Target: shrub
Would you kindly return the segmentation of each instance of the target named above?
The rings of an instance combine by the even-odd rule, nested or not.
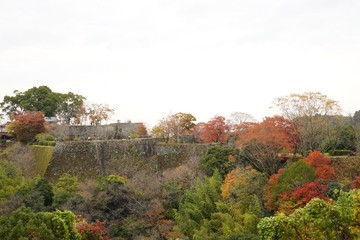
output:
[[[353,151],[351,150],[332,150],[330,151],[329,152],[330,156],[348,156],[353,154]]]
[[[55,139],[53,135],[48,133],[40,133],[36,135],[35,138],[36,140],[41,141],[54,141]]]

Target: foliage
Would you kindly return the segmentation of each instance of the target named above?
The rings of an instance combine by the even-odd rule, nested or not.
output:
[[[75,223],[75,227],[77,231],[81,236],[81,240],[107,240],[108,238],[106,234],[106,229],[104,225],[104,222],[97,221],[94,223],[89,223],[84,219],[80,220]]]
[[[265,175],[259,172],[254,169],[248,167],[246,168],[236,168],[226,175],[225,179],[221,187],[221,194],[223,199],[233,201],[237,203],[244,211],[250,209],[256,197],[258,202],[262,198],[265,187],[267,180]]]
[[[37,134],[45,132],[45,123],[44,116],[42,112],[24,112],[26,113],[19,114],[15,117],[13,129],[16,136],[17,140],[23,142],[32,141],[35,137]]]
[[[211,178],[206,178],[202,182],[199,178],[197,182],[196,188],[185,191],[184,199],[179,203],[179,210],[175,212],[175,219],[177,223],[177,228],[183,233],[187,236],[193,236],[197,230],[199,230],[203,224],[210,220],[212,213],[216,212],[216,203],[221,199],[220,192],[220,186],[222,182],[222,179],[218,171],[215,171]]]
[[[148,133],[147,129],[143,123],[140,123],[137,127],[135,131],[135,134],[139,137],[143,137],[148,136]]]
[[[126,184],[127,180],[126,178],[122,176],[113,175],[109,175],[105,178],[105,182],[106,181],[111,184],[119,184],[121,185]]]
[[[302,160],[296,162],[285,168],[281,175],[280,176],[276,185],[272,190],[275,195],[277,195],[287,191],[291,190],[300,186],[305,183],[314,181],[316,178],[314,169],[305,162]]]
[[[48,133],[38,133],[40,134],[36,134],[35,139],[38,141],[54,141],[55,139],[55,138],[52,134]]]
[[[175,114],[167,116],[166,118],[161,119],[157,125],[152,129],[152,135],[158,138],[164,138],[167,142],[171,138],[175,138],[179,135],[184,134],[188,134],[192,133],[193,129],[194,128],[196,119],[192,114],[179,112]]]
[[[333,204],[317,198],[312,199],[304,208],[300,208],[290,215],[286,215],[282,213],[276,216],[264,218],[259,222],[258,227],[261,239],[275,239],[279,240],[284,239],[358,239],[360,236],[360,190],[353,190],[347,193],[342,192],[337,200]]]
[[[5,161],[0,161],[0,202],[6,200],[16,192],[18,188],[22,185],[24,180],[21,173],[20,169],[16,168],[11,162]]]
[[[191,239],[214,239],[257,239],[256,234],[257,231],[256,226],[262,214],[262,208],[261,203],[255,195],[239,196],[224,201],[221,197],[220,192],[221,178],[217,170],[211,178],[205,178],[203,182],[199,180],[195,189],[187,190],[182,200],[179,205],[179,210],[175,212],[175,219],[177,223],[176,229]],[[250,194],[250,188],[247,188]],[[253,173],[249,173],[251,176]]]
[[[297,130],[300,141],[299,149],[301,153],[305,153],[310,150],[324,150],[324,140],[330,137],[332,131],[331,130],[332,123],[341,121],[341,118],[335,117],[341,114],[341,109],[337,101],[330,99],[325,95],[324,95],[319,92],[306,92],[301,94],[291,94],[287,96],[283,96],[275,99],[273,102],[274,107],[278,108],[284,117],[294,122],[297,126]]]
[[[44,198],[44,206],[51,206],[53,201],[53,190],[52,186],[48,180],[44,178],[40,178],[37,182],[34,190],[39,192]]]
[[[278,171],[284,164],[285,156],[290,153],[296,148],[298,141],[297,135],[295,131],[295,127],[292,122],[282,117],[277,116],[269,118],[265,118],[263,122],[250,124],[238,134],[236,145],[242,149],[241,155],[241,159],[256,169],[270,176]]]
[[[44,212],[34,213],[28,208],[20,208],[11,214],[10,218],[0,218],[0,239],[26,239],[59,240],[57,239],[72,240],[81,239],[80,235],[74,230],[75,218],[74,212],[66,211]]]
[[[206,143],[225,143],[227,140],[227,133],[229,129],[229,127],[226,123],[224,117],[220,116],[215,116],[206,123],[200,123],[196,128],[195,134],[197,138]]]
[[[189,187],[187,183],[180,181],[172,180],[167,182],[163,185],[163,189],[162,200],[163,198],[164,216],[168,219],[174,219],[174,211],[176,211],[179,209],[179,205],[180,201],[184,194],[185,190]]]
[[[340,129],[335,147],[337,149],[348,150],[352,151],[356,151],[356,139],[357,141],[356,132],[354,126],[350,124],[349,124],[340,128]]]
[[[315,180],[315,171],[308,164],[301,160],[292,164],[283,170],[282,170],[270,177],[265,193],[266,199],[265,206],[268,210],[273,211],[278,210],[280,204],[279,200],[281,194],[285,192],[290,192],[295,189],[302,186],[303,183],[311,182]],[[281,204],[284,204],[284,200],[283,202]]]
[[[84,104],[85,97],[84,97],[80,95],[70,92],[66,94],[59,94],[60,96],[60,103],[56,111],[57,115],[57,117],[67,124],[75,123],[76,124],[78,120],[78,118]]]
[[[301,94],[296,94],[294,93],[287,96],[278,97],[273,101],[273,105],[279,109],[286,118],[290,119],[294,119],[304,117],[309,117],[319,115],[336,115],[340,113],[341,109],[337,101],[330,99],[325,95],[324,95],[319,92],[305,92]]]
[[[102,121],[107,121],[114,112],[114,109],[112,109],[106,104],[92,104],[88,107],[87,112],[88,110],[87,114],[89,118],[91,126],[92,125],[101,125]]]
[[[236,149],[224,146],[214,146],[209,148],[205,156],[202,157],[199,164],[201,169],[209,176],[213,176],[212,175],[216,168],[217,169],[223,178],[224,177],[233,169],[235,168],[238,152]]]
[[[360,177],[359,176],[357,177],[352,181],[351,186],[353,188],[360,189]]]
[[[1,105],[4,111],[10,116],[14,116],[25,111],[39,111],[43,112],[46,117],[55,116],[58,106],[60,102],[60,95],[52,91],[49,87],[45,86],[41,86],[39,87],[35,87],[31,88],[24,92],[14,91],[15,96],[5,96]]]
[[[47,86],[40,86],[38,87],[34,87],[29,89],[24,92],[14,91],[15,96],[5,96],[3,100],[0,105],[3,109],[10,117],[14,117],[19,114],[26,111],[38,111],[43,112],[46,117],[52,117],[56,116],[60,119],[67,123],[68,123],[75,118],[77,114],[85,99],[83,96],[69,92],[70,93],[65,94],[54,92]]]
[[[316,171],[316,177],[325,181],[329,181],[333,176],[335,173],[335,169],[331,166],[329,165],[331,160],[327,157],[318,151],[313,151],[309,153],[309,155],[303,160],[307,163]]]
[[[291,212],[298,207],[302,207],[313,198],[317,197],[323,199],[327,199],[329,188],[325,183],[331,180],[335,172],[334,168],[330,164],[330,159],[326,157],[318,151],[312,151],[304,160],[300,160],[288,166],[283,170],[271,177],[270,178],[265,192],[266,202],[265,206],[271,211]]]
[[[352,118],[353,122],[356,127],[359,127],[360,125],[360,110],[357,111],[356,110]]]
[[[330,150],[329,153],[330,156],[349,156],[353,154],[353,151],[351,150],[340,150],[334,149],[336,150]]]
[[[54,187],[54,191],[53,206],[55,208],[62,209],[66,209],[65,206],[69,208],[69,202],[71,206],[71,202],[78,198],[77,192],[79,188],[79,184],[78,179],[76,176],[71,176],[67,173],[65,173],[58,179]]]

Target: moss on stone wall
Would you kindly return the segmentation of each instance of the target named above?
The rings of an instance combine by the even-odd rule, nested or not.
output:
[[[53,153],[54,148],[55,147],[34,145],[30,147],[34,155],[34,160],[35,160],[31,167],[31,176],[35,177],[38,176],[42,177],[44,176],[49,164],[51,161]]]

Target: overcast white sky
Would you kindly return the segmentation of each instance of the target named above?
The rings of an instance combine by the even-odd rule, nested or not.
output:
[[[318,91],[339,102],[346,114],[360,110],[360,0],[354,0],[201,0],[38,0],[0,0],[0,101],[6,95],[11,95],[14,90],[24,91],[35,86],[47,85],[54,91],[64,93],[71,91],[85,96],[90,103],[107,103],[117,111],[113,121],[142,121],[151,126],[163,117],[176,112],[192,113],[199,121],[207,121],[215,115],[229,116],[232,112],[245,112],[260,120],[275,113],[269,108],[274,98],[294,93],[309,91]]]

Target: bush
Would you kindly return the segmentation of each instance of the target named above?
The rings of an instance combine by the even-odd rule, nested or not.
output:
[[[54,141],[55,139],[53,135],[48,133],[40,133],[35,136],[36,140],[41,141]]]
[[[44,140],[40,140],[37,144],[37,145],[46,146],[55,146],[56,145],[56,141],[50,141]]]
[[[348,156],[353,154],[353,151],[351,150],[332,150],[330,151],[329,152],[330,156]]]

